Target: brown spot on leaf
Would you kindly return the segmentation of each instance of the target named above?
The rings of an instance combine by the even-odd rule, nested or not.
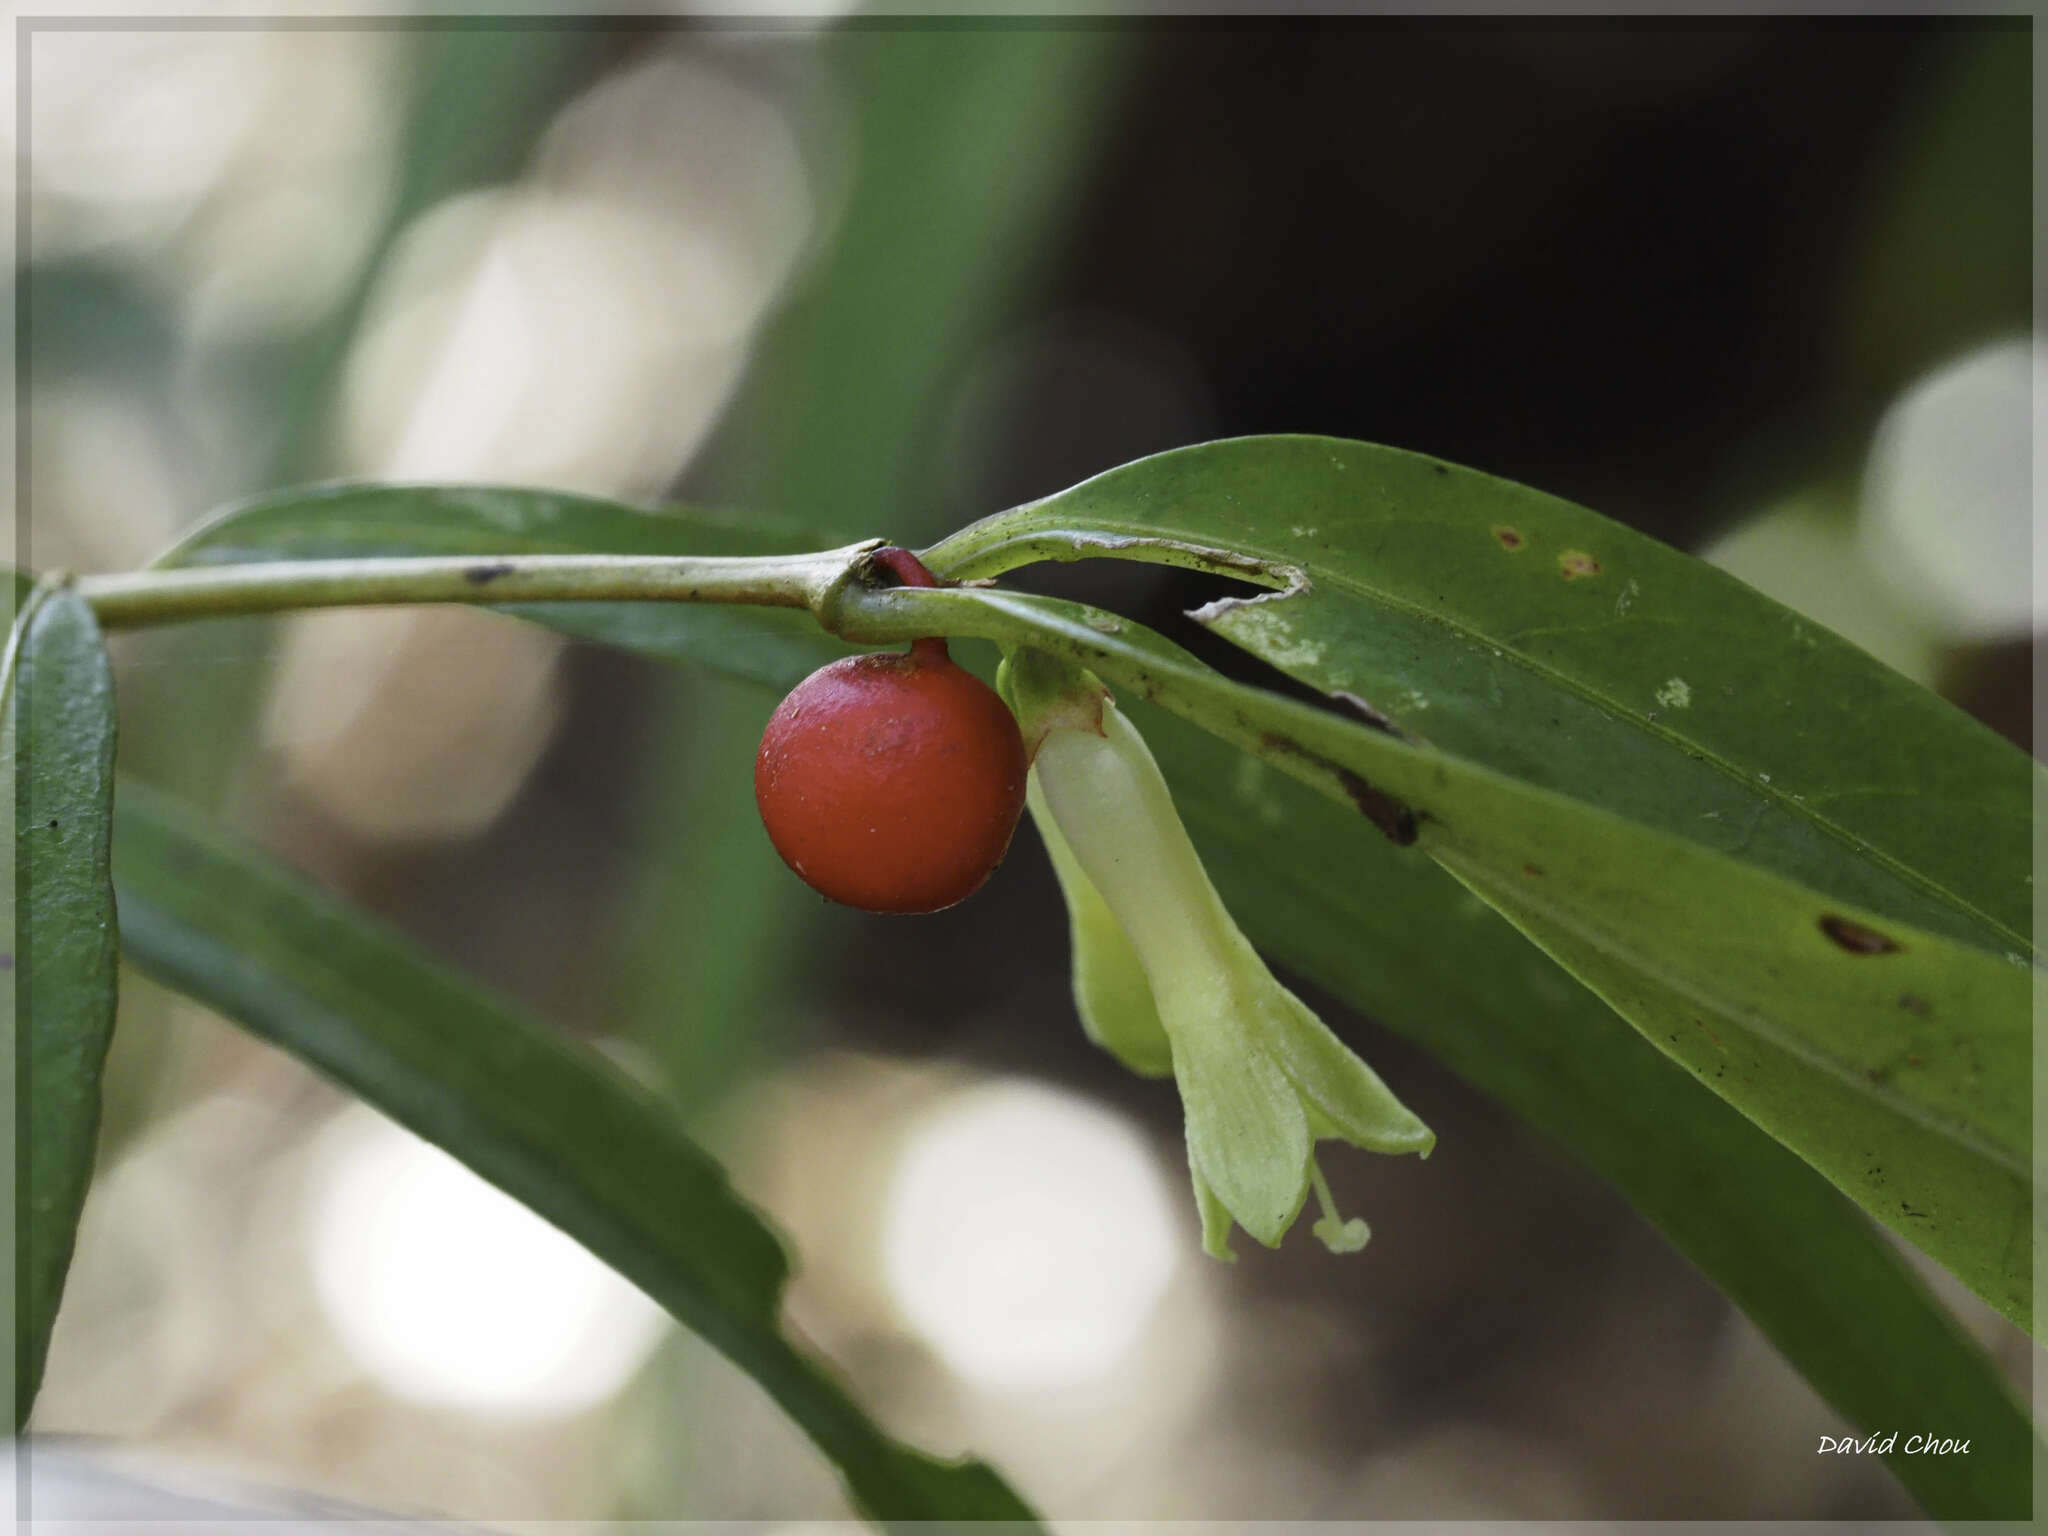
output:
[[[1383,791],[1377,789],[1360,776],[1347,770],[1339,769],[1340,779],[1353,802],[1387,839],[1398,846],[1408,846],[1416,841],[1418,834],[1417,820],[1412,810]]]
[[[1523,535],[1510,525],[1494,525],[1491,531],[1494,538],[1506,549],[1513,550],[1521,548],[1525,542]]]
[[[1926,999],[1911,993],[1902,993],[1897,1000],[1897,1007],[1919,1017],[1927,1017],[1931,1012],[1931,1005]]]
[[[1565,580],[1601,575],[1602,567],[1596,559],[1584,551],[1568,550],[1561,554],[1558,561],[1560,573]]]
[[[1836,915],[1825,915],[1820,920],[1819,925],[1824,934],[1840,948],[1857,955],[1872,955],[1896,952],[1902,947],[1895,940],[1866,926]]]
[[[1352,802],[1383,835],[1396,845],[1405,846],[1415,843],[1418,833],[1417,817],[1411,809],[1354,772],[1311,751],[1289,737],[1271,732],[1262,735],[1260,743],[1270,751],[1282,752],[1311,762],[1335,776]]]
[[[1541,877],[1544,872],[1540,867],[1530,863],[1525,863],[1522,867],[1521,871],[1523,875],[1531,877]]]
[[[511,563],[500,562],[491,564],[482,564],[469,567],[464,573],[465,580],[473,585],[479,586],[486,585],[499,578],[513,573],[515,568]]]

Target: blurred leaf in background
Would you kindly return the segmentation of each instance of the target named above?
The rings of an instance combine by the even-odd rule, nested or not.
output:
[[[372,467],[336,452],[336,410],[351,349],[394,247],[422,214],[465,189],[516,176],[540,130],[594,61],[598,39],[576,29],[443,27],[273,31],[254,24],[243,30],[62,30],[34,37],[33,235],[23,287],[30,311],[28,559],[99,570],[141,563],[206,506],[274,486]],[[126,770],[208,806],[244,802],[254,766],[252,744],[282,625],[233,621],[128,638],[116,646]],[[108,1138],[123,1140],[173,1071],[167,1001],[147,985],[126,989],[109,1082]]]
[[[2028,323],[2032,316],[2034,256],[2031,221],[2033,80],[2024,20],[1982,20],[1936,41],[1920,55],[1880,175],[1866,183],[1862,236],[1843,287],[1839,326],[1856,408],[1864,422],[1912,379],[1961,350]]]

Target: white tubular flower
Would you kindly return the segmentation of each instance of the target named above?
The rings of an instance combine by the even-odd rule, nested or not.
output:
[[[1334,1138],[1376,1152],[1428,1154],[1435,1136],[1303,1003],[1277,981],[1225,909],[1178,817],[1163,778],[1145,743],[1095,679],[1039,653],[1021,652],[1006,665],[1003,686],[1034,753],[1028,802],[1068,898],[1074,939],[1076,1000],[1091,1038],[1143,1073],[1173,1072],[1183,1099],[1190,1165],[1208,1253],[1227,1259],[1232,1221],[1268,1246],[1276,1246],[1314,1189],[1321,1211],[1314,1233],[1335,1252],[1356,1251],[1370,1236],[1363,1220],[1339,1218],[1314,1155],[1314,1142]]]

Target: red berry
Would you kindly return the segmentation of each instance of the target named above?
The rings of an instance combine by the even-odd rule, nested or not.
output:
[[[813,888],[838,902],[878,913],[922,913],[940,910],[967,898],[985,882],[1005,853],[1024,804],[1027,764],[1016,720],[994,691],[949,660],[941,642],[921,640],[909,654],[870,654],[837,661],[810,675],[787,696],[767,724],[754,771],[757,802],[770,839],[786,863]]]

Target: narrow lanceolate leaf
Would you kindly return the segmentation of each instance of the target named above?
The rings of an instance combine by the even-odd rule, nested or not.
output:
[[[526,553],[602,553],[626,555],[759,555],[812,552],[840,542],[771,518],[726,517],[699,511],[650,511],[575,493],[491,486],[393,485],[343,482],[294,490],[227,507],[154,562],[164,568],[374,556],[495,556]],[[729,609],[684,602],[608,603],[495,604],[498,610],[539,622],[570,635],[665,659],[690,659],[769,686],[787,687],[819,666],[847,653],[801,612],[766,608]]]
[[[158,796],[124,781],[119,794],[115,854],[124,946],[139,967],[288,1050],[464,1163],[587,1246],[756,1379],[837,1465],[856,1504],[885,1522],[1033,1518],[1015,1494],[983,1463],[945,1464],[892,1440],[864,1415],[828,1371],[786,1337],[779,1313],[789,1263],[774,1233],[731,1189],[725,1171],[687,1137],[669,1107],[596,1054],[559,1038],[251,849],[230,844]]]
[[[1620,1192],[1743,1310],[1859,1436],[1933,1423],[1962,1425],[1947,1436],[1972,1442],[1968,1456],[1907,1455],[1905,1433],[1886,1462],[1929,1514],[1945,1520],[2024,1519],[2030,1510],[2032,1437],[2025,1414],[1992,1366],[1857,1210],[1814,1171],[1634,1035],[1622,1020],[1453,881],[1386,842],[1348,810],[1184,723],[1148,709],[1139,717],[1216,881],[1256,942],[1334,993],[1405,1036],[1563,1146]],[[1813,1455],[1811,1443],[1779,1447],[1788,1464]]]
[[[100,1079],[115,1013],[117,944],[109,855],[115,716],[112,675],[91,611],[73,595],[58,588],[27,595],[9,643],[7,692],[0,721],[0,756],[12,786],[8,920],[0,933],[10,994],[6,1018],[14,1126],[14,1411],[17,1430],[25,1423],[40,1383],[90,1176],[100,1113]]]
[[[1114,688],[1156,703],[1357,810],[1393,842],[1417,844],[1549,950],[1662,1050],[1829,1177],[1875,1216],[1937,1258],[2006,1315],[2026,1325],[2030,1315],[2029,1158],[2030,969],[2023,962],[1893,920],[1706,847],[1332,713],[1226,680],[1153,632],[1084,606],[988,589],[846,589],[834,621],[842,634],[882,641],[922,632],[967,635],[1046,650],[1086,667]]]
[[[1702,564],[1558,499],[1413,454],[1319,437],[1213,443],[1124,466],[1059,495],[969,527],[928,554],[943,575],[983,576],[1031,559],[1112,555],[1212,569],[1276,588],[1261,599],[1211,603],[1194,616],[1361,718],[1383,740],[1341,758],[1355,778],[1321,778],[1400,831],[1412,815],[1424,846],[1672,1055],[2015,1318],[2027,1316],[2025,969],[2000,977],[1984,951],[2024,966],[2030,928],[2027,825],[2038,770],[1996,735],[1835,637]],[[1784,877],[1777,896],[1753,907],[1694,848]],[[1403,746],[1434,750],[1435,771],[1401,760]]]
[[[1255,600],[1213,602],[1194,616],[1249,652],[1410,739],[1763,867],[1839,900],[1955,939],[2019,952],[2031,949],[2030,826],[2033,771],[2026,756],[1963,713],[1835,636],[1701,562],[1559,498],[1420,455],[1334,438],[1283,436],[1215,442],[1134,462],[1044,500],[972,525],[927,553],[934,570],[954,578],[989,576],[1031,560],[1116,556],[1213,570],[1279,589]]]

